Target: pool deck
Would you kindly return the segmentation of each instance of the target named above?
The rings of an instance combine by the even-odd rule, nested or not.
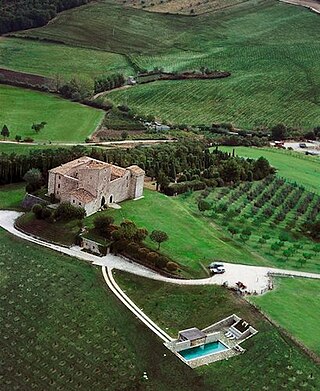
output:
[[[207,355],[206,356],[190,360],[186,360],[178,353],[180,352],[175,352],[173,347],[174,343],[170,342],[165,344],[175,355],[191,368],[195,368],[203,365],[207,365],[217,361],[222,361],[220,360],[228,359],[237,355],[242,354],[234,349],[234,347],[239,344],[240,340],[231,340],[226,338],[224,334],[228,331],[228,328],[224,328],[222,331],[221,329],[218,339],[220,341],[230,349]]]

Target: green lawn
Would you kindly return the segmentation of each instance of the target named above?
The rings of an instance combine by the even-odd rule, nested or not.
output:
[[[25,72],[56,78],[57,75],[66,79],[69,79],[76,76],[87,79],[92,79],[98,75],[104,75],[119,72],[130,75],[133,71],[125,57],[116,53],[95,50],[43,42],[23,39],[7,38],[0,39],[0,67]]]
[[[173,338],[177,338],[179,330],[194,327],[202,329],[234,313],[244,318],[258,329],[261,324],[261,318],[245,300],[218,285],[206,286],[181,286],[160,282],[119,271],[114,271],[114,276],[116,281],[129,297],[154,321],[169,333]]]
[[[315,272],[319,272],[319,264],[317,260],[317,255],[314,250],[315,243],[304,237],[299,237],[299,242],[302,246],[300,250],[296,250],[288,259],[284,259],[282,253],[285,249],[293,246],[297,239],[290,236],[281,249],[274,252],[269,249],[273,241],[278,241],[278,237],[282,231],[286,231],[282,223],[276,228],[270,228],[267,223],[260,224],[252,223],[251,218],[244,215],[245,222],[239,221],[241,228],[250,227],[252,231],[252,235],[246,244],[237,236],[233,238],[227,230],[228,224],[233,224],[232,219],[212,218],[209,211],[205,215],[199,212],[196,199],[200,194],[200,192],[174,197],[168,197],[160,193],[144,189],[144,199],[137,201],[126,201],[121,204],[121,210],[109,210],[103,213],[110,214],[115,218],[115,222],[119,223],[124,219],[132,220],[140,227],[146,227],[150,233],[155,229],[163,230],[168,234],[169,240],[161,245],[161,251],[179,263],[187,267],[186,273],[193,277],[204,276],[204,270],[201,264],[205,266],[213,260],[222,260],[226,262],[266,266]],[[304,252],[311,254],[311,258],[302,266],[299,262]],[[262,246],[258,241],[262,234],[269,234],[269,240]],[[86,219],[86,225],[92,226],[94,215]],[[151,247],[156,248],[154,243],[147,239],[147,244]]]
[[[82,262],[19,240],[0,230],[0,289],[2,336],[0,344],[2,372],[1,389],[5,391],[20,389],[59,390],[136,391],[205,391],[209,390],[226,391],[237,387],[243,390],[260,391],[266,383],[279,390],[285,385],[290,390],[302,388],[315,391],[320,387],[320,377],[319,368],[289,341],[281,337],[276,329],[259,319],[260,333],[245,345],[248,350],[245,355],[195,370],[189,368],[167,350],[157,338],[142,324],[107,290],[99,269]],[[147,383],[142,377],[145,370],[149,374]]]
[[[254,297],[249,299],[258,306],[281,326],[287,330],[299,340],[316,353],[320,355],[319,327],[320,317],[320,281],[318,280],[291,278],[276,278],[275,283],[276,289],[262,296]]]
[[[16,184],[12,184],[3,186],[0,187],[0,209],[20,209],[20,205],[22,201],[25,194],[25,183],[20,183]]]
[[[292,182],[295,182],[302,185],[310,191],[320,194],[320,159],[318,158],[308,156],[298,153],[268,148],[232,147],[220,147],[221,150],[231,152],[234,148],[236,155],[256,159],[262,156],[266,158],[270,163],[273,166],[277,169],[278,174]]]
[[[9,127],[10,133],[10,139],[14,139],[17,134],[23,137],[30,137],[37,141],[84,142],[86,137],[90,135],[96,128],[102,120],[104,113],[103,111],[84,106],[52,95],[35,91],[0,85],[0,124],[5,124]],[[33,123],[39,123],[43,121],[48,124],[37,134],[31,127]]]
[[[54,145],[46,144],[35,144],[29,143],[31,144],[18,143],[20,144],[14,143],[6,143],[0,142],[0,153],[11,154],[13,153],[19,155],[25,154],[29,154],[29,152],[36,150],[42,150],[52,148],[54,148]]]
[[[129,219],[135,222],[138,226],[147,228],[150,232],[155,229],[163,230],[168,234],[169,240],[161,245],[161,250],[166,254],[172,257],[180,263],[191,268],[190,273],[202,273],[200,261],[206,266],[211,259],[222,259],[229,262],[251,264],[272,264],[272,262],[266,260],[256,254],[251,253],[239,243],[234,242],[213,224],[201,215],[194,206],[194,198],[184,197],[168,197],[160,193],[145,189],[144,194],[144,199],[137,201],[128,201],[121,203],[121,210],[112,210],[105,212],[113,215],[118,224],[123,219]],[[92,216],[87,219],[87,224],[91,224],[95,216]],[[155,245],[149,240],[148,245],[155,247]]]

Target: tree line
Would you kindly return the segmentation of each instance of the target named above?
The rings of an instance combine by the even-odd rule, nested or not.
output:
[[[17,0],[13,1],[9,0],[0,0],[0,34],[42,26],[46,24],[60,12],[72,8],[88,3],[90,0]]]
[[[14,153],[9,154],[1,153],[0,158],[0,184],[6,184],[21,181],[26,172],[32,168],[38,168],[41,172],[45,181],[47,180],[48,170],[84,155],[90,156],[99,160],[125,167],[136,164],[145,170],[147,175],[157,182],[158,189],[164,192],[173,193],[171,187],[189,181],[200,181],[209,186],[219,186],[240,181],[261,179],[274,172],[268,161],[263,158],[253,160],[236,157],[232,154],[223,152],[217,149],[210,150],[204,141],[187,140],[176,143],[158,145],[146,148],[142,146],[125,150],[118,148],[112,149],[92,148],[77,146],[70,148],[56,148],[31,151],[27,154],[18,155]]]

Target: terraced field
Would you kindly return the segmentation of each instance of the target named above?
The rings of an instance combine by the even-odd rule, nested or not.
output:
[[[24,89],[0,85],[0,124],[6,124],[10,131],[10,139],[14,139],[17,134],[23,138],[30,137],[37,141],[84,142],[85,138],[93,132],[103,118],[104,114],[102,111],[68,101],[52,95]],[[31,129],[32,123],[39,123],[43,121],[48,124],[38,133]]]

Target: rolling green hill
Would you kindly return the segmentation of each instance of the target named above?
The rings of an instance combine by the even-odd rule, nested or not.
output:
[[[49,94],[19,88],[0,85],[0,125],[6,124],[10,131],[10,139],[14,139],[17,134],[23,138],[30,137],[37,141],[83,142],[94,131],[101,121],[104,115],[103,111],[71,102]],[[38,133],[31,129],[32,123],[48,122],[46,126]]]
[[[307,129],[318,125],[320,114],[320,69],[318,65],[320,54],[320,29],[319,16],[303,8],[286,5],[274,0],[252,0],[225,10],[193,17],[152,13],[115,4],[112,0],[102,0],[82,7],[64,12],[45,27],[21,32],[19,36],[53,40],[70,45],[115,52],[128,55],[136,69],[151,69],[158,67],[171,71],[178,71],[203,67],[231,71],[231,77],[223,80],[160,82],[137,86],[125,92],[121,91],[108,95],[116,104],[128,102],[130,106],[143,114],[151,114],[173,123],[209,124],[213,122],[231,122],[240,127],[249,129],[263,125],[270,126],[280,122]],[[122,63],[119,57],[109,60]],[[81,59],[80,71],[84,65]]]
[[[320,159],[298,153],[268,148],[230,147],[220,147],[221,150],[231,152],[234,148],[236,154],[243,157],[257,159],[261,156],[265,157],[277,170],[278,174],[292,182],[296,182],[310,191],[320,194]]]
[[[119,72],[128,75],[134,73],[124,56],[114,53],[84,48],[74,47],[52,43],[24,39],[6,38],[0,39],[0,67],[35,74],[56,78],[57,75],[65,79],[69,79],[74,76],[92,80],[95,76]]]

